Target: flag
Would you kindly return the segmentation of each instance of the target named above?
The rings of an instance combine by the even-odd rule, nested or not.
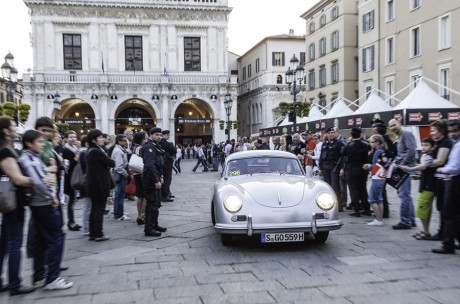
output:
[[[102,72],[105,73],[104,64],[103,52],[101,52],[102,60],[101,69],[102,67]]]

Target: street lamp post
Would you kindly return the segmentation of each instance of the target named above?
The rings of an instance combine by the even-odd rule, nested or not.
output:
[[[59,100],[60,96],[58,92],[57,91],[54,95],[53,106],[55,114],[55,120],[56,122],[59,121],[60,117],[61,106],[61,102]]]
[[[231,94],[229,93],[228,92],[225,96],[224,106],[226,111],[227,118],[226,127],[225,131],[227,135],[227,139],[230,140],[230,118],[233,101],[231,98]]]
[[[295,55],[295,53],[290,61],[290,66],[286,72],[286,81],[289,87],[290,93],[293,97],[293,102],[292,109],[288,112],[289,117],[289,121],[292,121],[294,125],[296,124],[297,112],[297,105],[296,103],[297,99],[297,95],[301,90],[301,84],[303,80],[304,76],[304,67],[302,63],[299,64],[299,61]],[[298,82],[298,87],[297,85]],[[292,84],[292,89],[291,87]]]
[[[7,101],[14,102],[15,102],[14,98],[14,94],[16,90],[16,85],[18,77],[18,73],[17,69],[13,66],[14,56],[10,53],[9,53],[4,57],[5,61],[1,67],[2,73],[3,78],[6,80],[7,86]]]
[[[14,57],[10,52],[4,57],[5,61],[1,68],[3,77],[6,81],[6,88],[7,96],[6,101],[12,102],[16,104],[17,108],[16,109],[16,123],[18,126],[20,122],[19,103],[14,98],[18,77],[18,72],[14,65]]]

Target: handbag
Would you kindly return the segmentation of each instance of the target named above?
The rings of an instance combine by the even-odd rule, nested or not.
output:
[[[398,190],[410,175],[409,173],[405,172],[400,168],[393,165],[391,166],[390,167],[388,175],[387,173],[386,183]]]
[[[86,189],[86,173],[83,172],[83,169],[80,162],[78,162],[76,166],[75,166],[70,179],[70,184],[73,189],[81,191]]]
[[[130,158],[129,163],[129,168],[133,171],[137,173],[142,173],[144,165],[143,158],[138,155],[139,154],[133,153]]]
[[[6,175],[2,175],[0,178],[0,212],[5,213],[11,212],[17,208],[16,187],[9,177]]]

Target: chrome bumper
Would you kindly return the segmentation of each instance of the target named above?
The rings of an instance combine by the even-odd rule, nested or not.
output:
[[[341,228],[343,224],[339,219],[335,220],[319,221],[317,219],[324,219],[323,214],[312,213],[311,221],[307,222],[269,225],[258,225],[254,226],[252,215],[242,216],[238,215],[237,219],[233,220],[235,223],[226,224],[218,223],[214,226],[215,230],[219,233],[228,234],[244,234],[251,236],[255,234],[268,233],[295,232],[307,232],[315,234],[319,231],[326,231],[337,230]]]

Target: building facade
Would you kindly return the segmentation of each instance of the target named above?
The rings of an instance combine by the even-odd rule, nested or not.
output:
[[[30,40],[33,47],[34,64],[33,73],[24,74],[24,102],[31,105],[31,120],[43,115],[58,118],[81,133],[95,127],[110,134],[120,133],[126,129],[147,130],[154,125],[169,130],[174,141],[181,143],[189,143],[198,139],[209,141],[212,137],[218,140],[225,139],[224,131],[219,130],[219,120],[225,119],[226,115],[223,102],[226,94],[231,94],[233,100],[237,101],[237,76],[232,76],[229,69],[227,27],[230,11],[227,0],[184,0],[180,1],[160,0],[101,0],[47,1],[23,0],[29,9],[32,29]],[[61,111],[57,113],[53,106],[56,95],[60,96]],[[231,134],[234,138],[237,130],[231,130]],[[236,110],[231,118],[236,121]]]
[[[295,55],[303,65],[305,62],[305,36],[296,36],[292,30],[289,34],[266,37],[244,54],[238,58],[238,81],[239,85],[238,108],[238,114],[240,125],[239,135],[244,136],[257,135],[260,129],[268,126],[272,124],[280,117],[279,108],[279,102],[292,102],[294,98],[290,95],[286,79],[285,74],[290,64],[290,59]],[[304,92],[305,84],[303,80],[302,85],[302,91],[297,95],[297,100],[304,100],[305,96]]]
[[[306,97],[313,104],[319,105],[324,113],[333,106],[335,100],[339,97],[352,101],[358,99],[358,40],[357,29],[358,23],[357,16],[357,6],[355,1],[335,0],[322,0],[301,16],[306,22],[306,45],[307,55],[305,67],[306,81]]]
[[[402,1],[390,0],[381,1],[373,0],[359,0],[359,53],[360,57],[359,80],[359,89],[360,95],[367,93],[374,87],[382,91],[382,97],[392,106],[397,105],[399,99],[403,99],[416,84],[416,79],[422,76],[432,80],[430,84],[441,96],[455,103],[460,104],[460,96],[454,96],[453,91],[460,92],[460,67],[456,63],[460,58],[460,37],[453,34],[453,29],[460,27],[460,1],[433,1],[411,0]]]

